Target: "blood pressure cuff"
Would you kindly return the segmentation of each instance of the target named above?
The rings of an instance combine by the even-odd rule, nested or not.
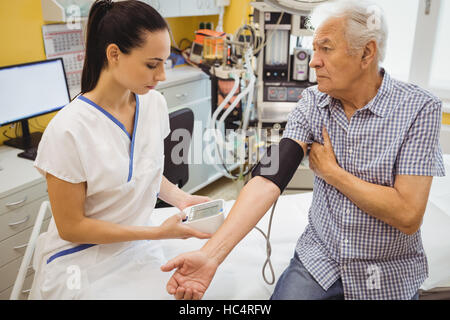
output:
[[[298,143],[291,139],[287,138],[282,138],[278,145],[273,145],[269,146],[265,155],[264,156],[252,171],[252,177],[261,176],[271,181],[277,185],[282,193],[292,178],[296,171],[304,156],[303,148]]]

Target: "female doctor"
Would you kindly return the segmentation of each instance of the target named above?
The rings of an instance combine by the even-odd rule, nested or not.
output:
[[[166,279],[155,272],[164,262],[159,239],[196,237],[205,239],[211,235],[201,233],[182,224],[180,215],[174,215],[159,226],[152,226],[150,216],[158,197],[181,210],[185,207],[210,200],[206,197],[193,196],[184,192],[163,177],[164,151],[163,141],[170,131],[167,107],[164,97],[152,88],[165,79],[164,64],[170,53],[170,37],[168,24],[152,7],[140,1],[127,1],[115,2],[103,0],[93,3],[88,20],[86,52],[82,75],[81,94],[56,114],[44,132],[34,165],[46,177],[53,216],[48,231],[39,238],[33,263],[37,271],[30,298],[39,299],[118,299],[155,297],[155,291],[164,292]]]

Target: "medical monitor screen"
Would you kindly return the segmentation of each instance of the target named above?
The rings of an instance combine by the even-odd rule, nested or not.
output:
[[[71,101],[65,75],[62,59],[61,58],[0,68],[0,126],[59,110]]]
[[[208,207],[194,210],[192,219],[194,220],[201,219],[207,217],[216,215],[219,211],[219,206],[211,206],[213,207]]]

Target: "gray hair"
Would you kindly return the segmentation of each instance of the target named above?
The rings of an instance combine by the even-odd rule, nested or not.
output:
[[[368,42],[374,40],[378,48],[377,57],[378,66],[384,60],[386,53],[386,46],[388,34],[387,22],[383,11],[380,6],[371,1],[363,0],[334,0],[322,4],[316,7],[312,13],[310,20],[310,27],[316,29],[327,20],[331,18],[341,17],[346,18],[347,25],[345,32],[351,54],[355,53],[355,51],[364,48]]]

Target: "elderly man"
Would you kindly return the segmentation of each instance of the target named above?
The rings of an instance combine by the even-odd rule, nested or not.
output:
[[[419,87],[392,79],[386,71],[378,66],[384,57],[387,33],[385,21],[380,11],[365,1],[335,1],[319,6],[313,15],[313,23],[319,16],[313,42],[314,54],[310,66],[316,70],[318,85],[305,90],[295,110],[290,115],[283,137],[302,147],[297,154],[302,157],[310,146],[309,163],[315,174],[313,201],[309,213],[309,223],[299,239],[291,262],[277,282],[271,299],[418,299],[418,290],[428,275],[427,263],[419,230],[427,203],[432,177],[444,175],[443,161],[438,139],[441,121],[441,101]],[[169,261],[161,270],[168,271],[177,268],[166,289],[178,299],[201,298],[220,264],[234,247],[256,224],[281,193],[280,177],[268,177],[261,174],[251,179],[242,190],[224,224],[199,251],[184,254]],[[285,155],[280,146],[281,163],[289,162]]]

